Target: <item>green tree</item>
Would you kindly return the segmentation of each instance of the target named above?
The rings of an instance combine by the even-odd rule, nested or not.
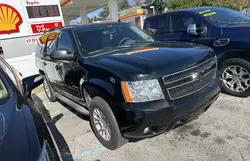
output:
[[[153,14],[153,10],[149,8],[151,7],[149,6],[154,6],[155,10],[155,13],[158,14],[162,13],[167,6],[167,3],[162,0],[145,0],[144,3],[143,7],[142,8],[147,10],[147,14],[151,15]]]
[[[167,6],[169,10],[177,10],[187,8],[198,7],[202,5],[202,0],[177,0],[179,1],[175,0],[170,0],[167,2]]]
[[[93,18],[94,23],[96,21],[97,21],[101,20],[97,17],[95,15]]]
[[[109,10],[108,6],[105,6],[102,11],[98,14],[99,17],[103,19],[107,18],[109,15]]]
[[[247,7],[247,3],[246,0],[202,0],[202,5],[205,6],[211,5],[214,6],[220,6],[230,8],[235,10],[239,10],[240,6],[244,7],[243,8]]]
[[[187,8],[203,6],[218,6],[230,8],[235,10],[239,10],[240,6],[244,7],[243,8],[247,6],[247,4],[245,0],[177,0],[168,0],[167,5],[167,7],[171,10],[177,10]]]
[[[92,18],[89,18],[88,16],[88,23],[92,23]]]
[[[131,8],[131,6],[128,0],[122,0],[118,5],[118,11],[121,11],[126,9]]]

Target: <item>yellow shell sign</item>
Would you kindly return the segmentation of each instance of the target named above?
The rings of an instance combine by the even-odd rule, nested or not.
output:
[[[0,34],[5,34],[18,33],[20,29],[19,28],[22,23],[23,23],[22,18],[20,14],[16,9],[11,6],[6,4],[0,3]]]

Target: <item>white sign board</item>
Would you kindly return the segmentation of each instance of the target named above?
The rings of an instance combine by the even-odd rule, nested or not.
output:
[[[62,13],[59,0],[0,0],[0,10],[2,14],[0,16],[0,40],[5,39],[34,35],[41,34],[48,29],[56,27],[60,27],[64,25]]]

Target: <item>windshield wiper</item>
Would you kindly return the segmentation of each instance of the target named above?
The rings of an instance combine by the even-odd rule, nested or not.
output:
[[[94,52],[89,52],[88,55],[90,55],[97,54],[102,52],[106,52],[119,49],[131,47],[129,46],[117,46],[115,47],[105,47],[101,49],[93,51]]]
[[[135,43],[152,43],[153,41],[140,40],[136,40],[136,41],[133,42]]]
[[[129,44],[127,44],[131,47],[135,46],[139,44],[142,44],[153,43],[154,41],[138,40],[134,40],[134,42]]]

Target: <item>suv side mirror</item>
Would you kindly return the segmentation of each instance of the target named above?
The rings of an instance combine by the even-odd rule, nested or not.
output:
[[[23,87],[24,91],[24,95],[28,97],[30,97],[31,93],[31,91],[39,86],[43,83],[43,76],[39,74],[35,74],[37,75],[34,75],[27,77],[23,79],[22,80]]]
[[[73,60],[74,58],[74,54],[73,54],[67,50],[65,49],[56,49],[58,50],[54,50],[51,54],[50,56],[52,60]]]
[[[197,33],[197,28],[196,24],[189,24],[187,28],[187,34],[192,36],[196,36],[200,33]]]

